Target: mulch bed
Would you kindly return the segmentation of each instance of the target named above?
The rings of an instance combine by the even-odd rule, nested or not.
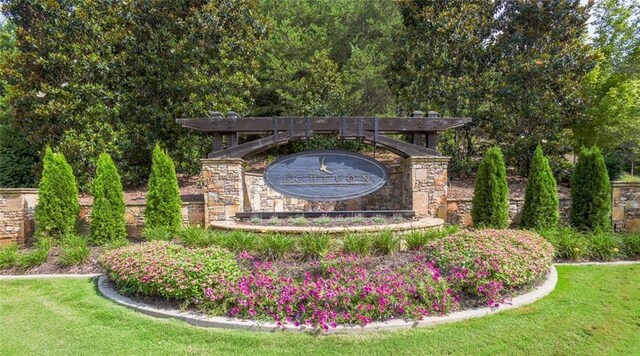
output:
[[[23,270],[16,267],[9,269],[0,270],[0,275],[24,275],[47,274],[83,274],[104,273],[105,271],[99,266],[98,259],[104,253],[104,248],[100,247],[90,247],[90,255],[87,261],[81,265],[73,266],[62,266],[57,262],[60,251],[60,247],[54,246],[51,250],[47,261],[41,265],[27,270]],[[32,250],[30,248],[20,250],[26,252]]]

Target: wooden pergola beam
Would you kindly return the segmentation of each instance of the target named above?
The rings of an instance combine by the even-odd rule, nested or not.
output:
[[[226,133],[233,132],[241,134],[252,134],[274,132],[274,127],[281,131],[293,129],[294,132],[304,132],[309,125],[314,133],[338,133],[345,125],[353,131],[360,120],[363,131],[374,131],[376,118],[372,117],[248,117],[237,118],[233,117],[212,117],[210,118],[178,118],[176,122],[187,128],[209,133]],[[386,118],[378,118],[378,132],[388,134],[416,133],[423,132],[423,133],[444,131],[448,129],[459,127],[471,122],[471,118],[460,117],[456,118],[407,117],[388,117]]]

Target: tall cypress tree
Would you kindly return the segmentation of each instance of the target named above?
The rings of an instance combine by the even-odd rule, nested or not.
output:
[[[173,162],[165,150],[161,149],[157,144],[153,152],[151,173],[149,179],[145,213],[145,225],[147,228],[166,227],[173,231],[177,231],[180,227],[182,222],[181,203],[177,179]]]
[[[548,229],[556,226],[559,219],[559,203],[557,193],[557,185],[547,158],[543,154],[542,148],[539,144],[535,151],[532,159],[526,189],[522,223],[523,227]]]
[[[75,231],[79,211],[78,190],[71,166],[67,162],[63,154],[59,153],[55,153],[47,146],[43,162],[44,167],[41,179],[39,185],[38,198],[39,200],[35,210],[36,228],[36,235],[41,236],[58,238],[64,234],[71,233]]]
[[[503,156],[499,147],[493,147],[486,151],[485,157],[478,168],[471,213],[474,226],[479,227],[505,228],[508,226],[509,214],[509,206],[508,187],[506,177],[506,169]]]
[[[572,177],[571,186],[572,209],[571,212],[571,222],[573,226],[581,230],[606,230],[611,228],[611,186],[604,159],[600,151],[596,146],[591,149],[582,148]]]
[[[90,231],[90,239],[93,244],[100,245],[113,240],[126,238],[125,209],[125,205],[121,178],[111,157],[107,153],[102,153],[99,157],[96,170],[96,176],[93,183],[93,192],[94,200],[91,218]]]

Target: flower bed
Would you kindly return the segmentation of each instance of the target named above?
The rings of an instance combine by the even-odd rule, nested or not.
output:
[[[234,261],[229,253],[214,247],[203,249],[193,249],[163,242],[148,243],[112,251],[102,261],[109,276],[121,292],[174,299],[212,314],[254,319],[275,320],[278,324],[291,323],[327,329],[341,323],[365,325],[371,322],[396,318],[413,319],[447,314],[464,306],[486,304],[495,306],[516,291],[542,278],[550,266],[553,248],[539,236],[528,232],[487,230],[471,233],[464,232],[440,239],[421,251],[403,251],[391,256],[374,257],[339,254],[330,254],[318,260],[303,263],[290,261],[266,262],[245,252],[239,253]]]

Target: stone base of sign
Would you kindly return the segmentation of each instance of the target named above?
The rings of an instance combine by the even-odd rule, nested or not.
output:
[[[615,231],[636,232],[640,232],[640,182],[612,182],[612,223]]]
[[[35,227],[34,219],[37,200],[37,189],[8,188],[0,189],[0,246],[7,244],[16,243],[23,246],[33,234]]]
[[[212,221],[231,220],[237,212],[243,212],[245,201],[245,184],[244,179],[245,161],[241,159],[202,159],[202,170],[200,184],[204,189],[204,197],[205,211],[204,218],[205,226],[209,226]]]
[[[234,221],[219,221],[211,222],[209,226],[216,229],[227,230],[238,230],[257,233],[274,233],[300,235],[310,232],[322,234],[335,235],[343,235],[347,233],[361,233],[387,231],[402,233],[418,230],[433,229],[440,229],[444,224],[444,220],[436,218],[423,218],[419,220],[393,224],[362,226],[330,227],[308,226],[301,227],[293,226],[260,226],[242,223]]]
[[[438,217],[446,220],[447,191],[448,187],[448,157],[410,157],[401,162],[402,180],[402,198],[404,209],[413,210],[418,217]]]

